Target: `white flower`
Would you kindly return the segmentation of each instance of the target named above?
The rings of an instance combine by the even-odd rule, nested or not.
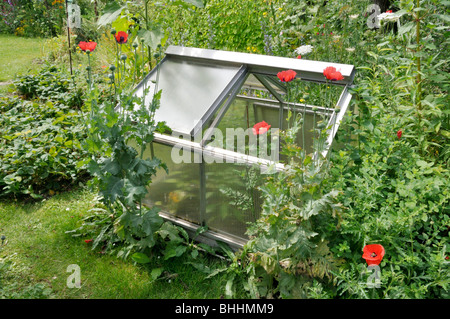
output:
[[[386,12],[377,16],[378,20],[383,21],[394,22],[399,20],[400,16],[395,14],[396,13]]]
[[[349,18],[353,20],[357,18],[359,15],[360,14],[353,14],[355,15],[350,15]]]
[[[351,47],[344,49],[349,52],[354,52],[355,50],[355,48],[354,47]]]
[[[296,53],[300,55],[305,55],[311,52],[312,52],[313,46],[309,45],[304,45],[302,46],[301,46],[296,49],[295,50]]]

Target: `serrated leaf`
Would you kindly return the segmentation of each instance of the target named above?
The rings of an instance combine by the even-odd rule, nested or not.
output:
[[[105,26],[114,22],[121,13],[121,11],[127,6],[121,6],[115,2],[109,2],[105,7],[103,11],[103,15],[101,16],[97,22],[97,25],[101,26]]]
[[[164,32],[161,27],[155,27],[154,29],[150,30],[143,29],[139,30],[138,35],[138,37],[142,39],[144,43],[144,44],[150,46],[154,51],[157,47],[157,45],[161,43],[161,42],[164,38],[165,37]]]

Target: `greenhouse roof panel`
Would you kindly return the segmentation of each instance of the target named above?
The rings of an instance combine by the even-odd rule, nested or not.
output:
[[[159,76],[156,69],[145,79],[140,83],[136,89],[135,94],[141,98],[145,86],[150,89],[148,96],[153,96],[155,89],[156,77],[158,77],[158,86],[157,90],[162,90],[161,101],[161,107],[155,112],[155,119],[157,122],[164,121],[175,132],[188,135],[194,135],[196,129],[200,129],[203,123],[207,121],[210,117],[226,98],[236,79],[244,75],[243,69],[239,66],[226,66],[210,65],[167,58],[160,65]],[[146,103],[152,102],[150,98]]]
[[[340,81],[333,81],[333,84],[346,86],[352,83],[356,69],[352,65],[270,56],[254,54],[174,46],[170,46],[166,51],[166,56],[135,89],[135,96],[142,97],[145,88],[151,90],[146,94],[147,103],[151,103],[151,97],[155,92],[155,83],[158,83],[157,90],[162,90],[161,101],[161,107],[155,112],[155,121],[160,122],[164,121],[174,132],[187,135],[195,136],[212,117],[228,98],[232,98],[247,77],[252,73],[259,79],[258,74],[268,79],[274,76],[273,83],[283,88],[283,83],[278,83],[277,73],[284,70],[291,69],[297,72],[297,76],[304,80],[324,83],[326,80],[322,71],[329,66],[333,66],[342,73],[344,79]]]

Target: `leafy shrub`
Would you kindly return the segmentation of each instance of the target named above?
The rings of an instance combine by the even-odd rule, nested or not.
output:
[[[61,71],[55,66],[50,65],[44,68],[37,73],[25,75],[13,81],[18,93],[22,95],[26,99],[34,99],[38,98],[42,100],[53,101],[53,102],[63,104],[72,108],[80,109],[83,103],[82,97],[83,93],[83,88],[76,84],[73,78]]]
[[[51,101],[41,102],[26,101],[16,97],[0,97],[0,190],[2,195],[28,195],[34,197],[39,197],[45,194],[51,194],[72,184],[83,176],[83,170],[77,167],[77,163],[84,155],[79,142],[84,138],[84,129],[80,123],[81,115],[66,105]],[[65,100],[60,94],[59,99]]]
[[[356,266],[361,264],[362,247],[368,243],[379,243],[385,247],[386,254],[380,266],[382,271],[382,289],[378,289],[376,296],[384,298],[448,298],[449,271],[447,266],[450,222],[449,208],[450,198],[449,189],[450,174],[442,165],[424,160],[409,146],[407,141],[389,141],[389,137],[381,137],[385,132],[380,131],[377,136],[386,146],[386,154],[367,152],[360,159],[360,164],[355,165],[349,151],[341,150],[335,160],[334,176],[340,176],[334,185],[341,189],[342,195],[339,199],[346,208],[343,214],[339,234],[332,235],[333,249],[337,256],[345,258],[347,262],[336,275],[339,282],[338,289],[339,295],[354,298],[362,298],[364,290],[357,290],[365,283],[360,276],[361,272]],[[391,139],[398,138],[387,134]]]

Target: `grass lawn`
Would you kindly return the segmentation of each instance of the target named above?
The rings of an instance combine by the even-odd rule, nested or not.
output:
[[[0,34],[0,43],[3,43],[0,47],[0,93],[7,93],[10,85],[5,85],[1,82],[8,82],[14,79],[18,75],[27,73],[29,70],[33,70],[37,65],[37,59],[43,56],[42,49],[45,39],[18,37],[11,35]]]
[[[13,290],[20,291],[32,285],[43,284],[52,291],[51,297],[61,299],[80,299],[85,298],[106,299],[140,299],[144,298],[155,299],[189,299],[193,298],[206,299],[221,298],[226,282],[226,278],[218,276],[205,280],[205,274],[186,264],[187,260],[176,259],[165,261],[155,258],[149,264],[141,265],[135,264],[129,259],[124,261],[113,255],[103,255],[94,250],[81,237],[73,237],[64,232],[78,227],[81,219],[88,214],[93,202],[94,195],[86,190],[78,190],[57,195],[49,199],[33,203],[16,202],[12,200],[0,201],[0,236],[4,235],[6,239],[0,249],[0,263],[9,260],[14,263],[9,270],[0,269],[2,280],[0,284],[0,295],[5,286],[12,285]],[[74,264],[80,266],[81,288],[68,288],[67,281],[72,272],[68,272],[68,266]],[[206,255],[197,257],[202,259],[196,261],[214,267],[220,267],[221,259]],[[151,276],[151,269],[163,267],[166,272],[154,282]]]
[[[11,35],[6,35],[0,34],[0,43],[3,43],[0,47],[0,82],[5,82],[13,79],[17,74],[25,73],[36,66],[35,60],[42,56],[42,47],[45,41],[44,39],[18,37]]]

